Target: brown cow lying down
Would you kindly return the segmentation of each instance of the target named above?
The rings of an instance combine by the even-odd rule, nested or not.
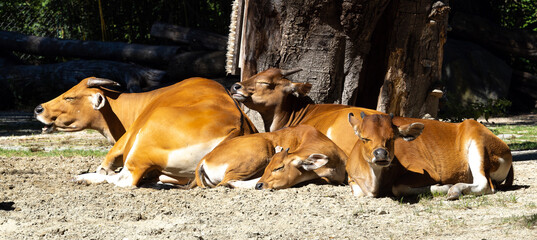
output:
[[[362,111],[368,114],[382,114],[374,110],[334,104],[314,104],[305,97],[311,88],[311,84],[292,82],[285,77],[297,71],[288,71],[272,68],[259,73],[242,82],[236,83],[232,86],[231,91],[233,98],[245,104],[248,108],[258,111],[262,116],[266,130],[274,131],[282,128],[303,124],[312,126],[327,136],[349,155],[358,139],[348,122],[348,116],[349,112],[359,115]],[[443,163],[453,161],[459,164],[462,169],[452,169],[453,165],[449,164],[447,171],[456,171],[465,172],[463,180],[468,179],[471,165],[473,169],[482,168],[474,166],[493,151],[496,155],[489,161],[504,161],[498,170],[484,166],[490,173],[494,172],[494,176],[490,176],[495,180],[500,181],[506,178],[507,174],[512,172],[510,151],[506,145],[481,125],[471,121],[467,123],[457,124],[441,123],[437,121],[417,120],[410,120],[405,123],[403,118],[395,118],[393,123],[402,125],[416,121],[425,124],[425,130],[417,141],[409,142],[402,140],[395,141],[395,155],[399,156],[398,151],[403,155],[399,160],[412,171],[424,175],[428,174],[435,175],[437,170],[435,163],[438,161]],[[422,182],[422,186],[446,182],[465,182],[454,179],[445,179],[440,176],[431,176],[439,181]],[[411,189],[397,188],[397,194],[411,194]],[[413,163],[428,163],[424,166],[416,166],[412,165],[410,159],[417,159]],[[472,140],[462,143],[460,138],[461,134]],[[461,164],[470,155],[470,164]],[[483,186],[484,178],[480,178],[475,181]],[[512,173],[507,177],[506,186],[512,179]],[[466,147],[471,150],[460,149],[456,147]],[[462,186],[458,185],[455,189]]]
[[[511,186],[513,179],[512,157],[508,146],[481,124],[473,120],[467,120],[461,123],[448,123],[430,120],[396,117],[385,115],[366,115],[362,112],[361,119],[349,114],[349,121],[359,138],[349,157],[347,165],[348,179],[354,195],[378,197],[392,194],[396,196],[409,195],[431,192],[447,193],[449,200],[457,199],[464,194],[480,195],[494,193],[495,185],[504,181],[506,186]]]
[[[252,188],[261,189],[268,188],[279,189],[291,187],[299,183],[320,178],[330,183],[342,183],[345,178],[345,168],[346,154],[328,138],[311,126],[300,125],[295,127],[285,128],[275,132],[252,134],[231,139],[223,142],[201,160],[196,171],[196,185],[203,187],[209,187],[224,186],[244,188]],[[277,153],[277,146],[282,146],[287,149]]]
[[[221,85],[214,81],[202,78],[190,78],[168,87],[166,91],[162,91],[149,102],[124,135],[116,143],[110,152],[121,152],[124,168],[118,174],[108,171],[99,171],[77,176],[76,180],[80,182],[95,183],[106,181],[122,187],[131,186],[139,186],[142,179],[150,173],[162,174],[173,179],[188,178],[194,179],[197,164],[203,157],[221,142],[227,139],[246,134],[257,132],[250,121]],[[105,160],[101,165],[105,170],[110,167],[110,163]]]
[[[115,169],[123,166],[123,153],[125,142],[120,142],[116,144],[137,118],[151,102],[165,92],[176,88],[176,85],[160,88],[152,91],[140,93],[121,93],[107,88],[112,87],[116,87],[120,85],[116,82],[108,79],[89,77],[81,81],[76,85],[61,95],[45,103],[40,104],[34,109],[35,118],[44,124],[43,133],[51,133],[56,131],[67,132],[81,131],[85,129],[93,129],[98,131],[110,141],[115,147],[107,155],[105,159],[96,171],[104,174],[113,174]]]

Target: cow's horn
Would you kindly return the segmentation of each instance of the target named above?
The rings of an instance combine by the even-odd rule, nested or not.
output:
[[[108,79],[100,78],[90,78],[87,83],[87,86],[90,87],[110,86],[120,87],[121,85],[118,83],[114,81]]]
[[[300,71],[302,71],[302,69],[293,69],[291,70],[281,70],[281,72],[282,76],[286,76],[296,73]]]

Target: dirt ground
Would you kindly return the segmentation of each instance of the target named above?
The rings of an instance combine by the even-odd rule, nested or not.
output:
[[[486,196],[468,197],[455,201],[448,201],[443,197],[427,197],[419,199],[365,198],[352,197],[349,186],[308,185],[285,190],[267,191],[232,189],[225,188],[182,190],[177,189],[159,190],[146,188],[124,189],[107,184],[91,185],[79,185],[71,181],[73,176],[96,168],[102,157],[0,157],[0,239],[341,239],[537,239],[537,231],[533,227],[537,219],[537,159],[533,151],[515,153],[515,186],[510,190]],[[103,137],[93,131],[78,133],[45,135],[37,134],[37,129],[26,130],[23,126],[14,131],[3,130],[0,122],[0,148],[33,149],[38,151],[69,147],[105,150],[109,147]]]

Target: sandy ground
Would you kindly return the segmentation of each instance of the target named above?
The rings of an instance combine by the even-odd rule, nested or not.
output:
[[[490,195],[475,197],[471,196],[455,201],[448,201],[442,196],[417,199],[367,198],[352,197],[349,186],[310,185],[278,191],[263,191],[220,188],[183,190],[178,189],[160,190],[146,188],[124,189],[107,184],[91,185],[81,185],[71,182],[73,176],[96,168],[102,159],[98,157],[0,157],[0,239],[537,239],[537,231],[534,227],[537,216],[537,157],[530,151],[515,154],[515,186],[510,190]],[[94,131],[70,134],[5,136],[0,137],[0,148],[19,147],[42,150],[71,146],[92,149],[108,149],[105,139]]]

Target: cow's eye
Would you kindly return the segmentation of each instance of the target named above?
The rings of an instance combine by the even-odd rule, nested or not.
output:
[[[282,165],[278,167],[273,170],[273,172],[281,171],[284,167],[284,165]]]
[[[69,102],[74,100],[76,98],[74,97],[64,97],[64,100]]]
[[[257,82],[257,84],[265,86],[270,86],[270,83],[268,82]]]
[[[360,137],[360,141],[361,140],[365,142],[367,142],[371,141],[371,139]]]

